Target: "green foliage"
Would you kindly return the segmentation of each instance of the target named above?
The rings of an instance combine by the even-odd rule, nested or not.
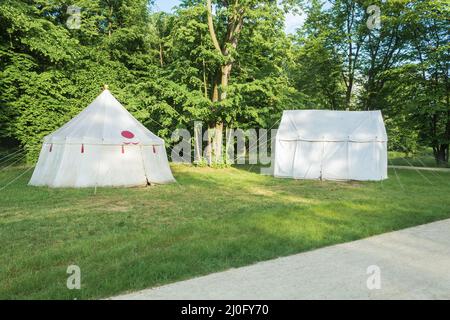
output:
[[[76,114],[98,95],[103,84],[107,82],[116,96],[138,119],[171,144],[171,132],[177,128],[192,128],[194,121],[201,120],[211,125],[221,121],[227,126],[246,128],[271,127],[277,123],[283,110],[304,108],[346,110],[364,110],[381,109],[385,116],[391,150],[413,152],[423,146],[433,148],[437,161],[448,162],[450,137],[449,74],[448,67],[450,44],[448,29],[449,7],[444,0],[351,1],[339,0],[324,4],[321,0],[301,1],[214,1],[213,23],[219,40],[226,38],[229,28],[228,22],[243,12],[243,25],[236,45],[225,44],[226,56],[215,48],[208,27],[205,0],[184,0],[174,14],[156,13],[149,10],[153,1],[141,0],[77,0],[72,3],[81,8],[81,29],[69,29],[66,25],[68,4],[63,0],[3,0],[0,5],[0,141],[12,141],[26,149],[30,163],[35,160],[43,137],[57,128]],[[283,26],[286,11],[298,10],[300,4],[306,13],[306,21],[295,35],[286,35]],[[381,7],[381,29],[368,30],[366,23],[370,15],[365,11],[371,3]],[[232,62],[232,71],[225,88],[220,85],[221,67]],[[227,94],[225,99],[216,98],[225,90]]]
[[[450,90],[448,61],[450,61],[449,48],[450,39],[448,18],[450,14],[450,7],[446,1],[360,1],[338,0],[325,7],[320,1],[314,0],[306,6],[307,16],[305,24],[294,39],[297,43],[295,61],[291,69],[295,87],[301,94],[300,98],[304,107],[311,108],[370,110],[380,109],[384,114],[390,141],[389,149],[405,152],[414,152],[422,146],[428,146],[433,148],[437,163],[448,163],[450,135]],[[366,24],[369,17],[366,11],[367,7],[372,4],[379,5],[381,12],[381,27],[370,30]]]

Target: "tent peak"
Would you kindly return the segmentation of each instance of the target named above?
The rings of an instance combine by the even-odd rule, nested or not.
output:
[[[103,87],[103,89],[104,91],[109,89],[109,88],[108,84],[104,84]]]

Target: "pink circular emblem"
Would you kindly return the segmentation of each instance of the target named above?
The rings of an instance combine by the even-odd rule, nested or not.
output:
[[[121,134],[124,138],[131,139],[133,139],[135,136],[132,132],[128,131],[122,131]]]

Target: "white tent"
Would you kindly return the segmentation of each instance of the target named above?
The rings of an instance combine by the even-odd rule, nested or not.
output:
[[[40,153],[39,159],[29,184],[35,186],[68,187],[144,186],[150,183],[166,183],[175,181],[170,169],[163,140],[152,133],[131,115],[113,96],[107,88],[86,108],[74,118],[56,131],[45,137],[43,146]]]
[[[381,112],[377,111],[355,111],[301,110],[284,111],[276,138],[274,176],[279,177],[286,177],[300,179],[349,180],[380,180],[387,179],[387,136]]]

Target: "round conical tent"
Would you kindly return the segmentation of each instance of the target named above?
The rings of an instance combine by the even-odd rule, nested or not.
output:
[[[167,183],[175,181],[170,169],[163,140],[151,132],[132,116],[108,90],[104,90],[92,103],[74,118],[56,131],[44,138],[44,143],[33,175],[29,184],[36,186],[65,187],[86,187],[101,186],[105,187],[120,186],[144,186],[150,183]]]

